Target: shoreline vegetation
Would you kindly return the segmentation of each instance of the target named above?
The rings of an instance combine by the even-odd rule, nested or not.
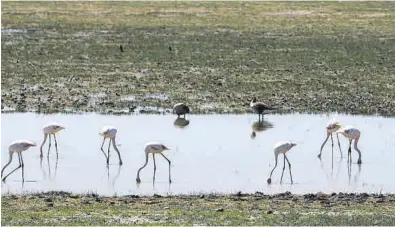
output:
[[[251,194],[238,193],[225,195],[219,194],[199,194],[168,196],[157,195],[149,196],[126,195],[122,196],[100,196],[96,194],[76,194],[60,191],[53,191],[42,193],[31,193],[23,195],[2,194],[2,225],[291,225],[385,225],[390,226],[395,224],[395,194],[340,193],[325,194],[321,193],[298,195],[288,192],[269,195],[258,192]]]
[[[277,108],[279,113],[322,113],[333,112],[368,115],[395,116],[395,26],[395,2],[322,2],[83,2],[3,2],[2,7],[2,56],[1,61],[2,113],[31,111],[40,113],[87,112],[126,114],[133,112],[142,113],[170,113],[174,103],[187,102],[194,114],[223,113],[250,113],[249,103],[253,97]]]

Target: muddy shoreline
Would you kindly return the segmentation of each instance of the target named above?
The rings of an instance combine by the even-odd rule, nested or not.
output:
[[[23,195],[2,195],[2,225],[18,225],[22,224],[39,225],[61,224],[72,225],[90,224],[111,225],[165,225],[169,224],[184,225],[200,224],[207,225],[332,225],[395,225],[395,194],[341,193],[324,194],[320,193],[297,195],[288,192],[268,195],[258,192],[251,194],[238,193],[225,195],[215,194],[204,194],[165,196],[160,195],[146,196],[131,195],[121,196],[100,196],[96,194],[75,194],[59,191],[54,191],[43,193],[35,193]],[[16,211],[17,217],[12,216]]]

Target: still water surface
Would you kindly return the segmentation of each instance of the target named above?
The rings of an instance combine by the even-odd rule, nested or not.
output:
[[[23,153],[25,168],[25,184],[21,183],[21,170],[16,171],[2,185],[2,194],[10,192],[14,193],[62,190],[78,193],[94,192],[103,195],[146,194],[144,195],[161,194],[216,193],[251,192],[260,191],[268,194],[289,191],[293,193],[334,192],[395,192],[395,129],[395,118],[390,118],[343,115],[335,116],[341,123],[358,127],[362,132],[359,147],[362,153],[362,164],[360,169],[356,163],[358,154],[353,150],[353,163],[350,170],[347,165],[347,156],[348,140],[341,135],[339,136],[345,158],[341,159],[335,136],[333,165],[331,154],[331,143],[329,139],[324,149],[321,161],[317,158],[320,147],[326,136],[325,126],[333,116],[300,114],[290,115],[266,115],[264,124],[257,124],[258,115],[187,115],[187,122],[172,115],[141,115],[119,116],[94,114],[76,115],[59,114],[51,115],[39,115],[32,113],[1,114],[1,162],[3,167],[8,160],[8,144],[14,140],[27,139],[35,141],[38,145]],[[145,162],[144,144],[150,141],[161,141],[171,149],[163,153],[171,160],[172,184],[168,184],[168,163],[160,155],[156,155],[156,183],[152,183],[153,167],[151,155],[148,165],[141,173],[141,185],[136,184],[136,172]],[[273,145],[280,140],[292,140],[298,144],[287,155],[292,165],[294,184],[290,184],[288,168],[285,169],[283,184],[279,182],[283,163],[281,157],[279,164],[272,177],[272,184],[268,185],[266,181],[274,164]],[[117,153],[111,149],[110,167],[106,168],[105,159],[100,149],[102,138],[98,133],[101,127],[110,124],[118,129],[117,142],[124,164],[119,167]],[[39,148],[43,139],[42,128],[45,124],[54,121],[59,122],[67,128],[57,134],[59,156],[57,160],[53,144],[49,159],[47,157],[48,141],[44,148],[44,157],[41,162],[39,155]],[[17,166],[17,155],[12,164],[6,169],[5,174]]]

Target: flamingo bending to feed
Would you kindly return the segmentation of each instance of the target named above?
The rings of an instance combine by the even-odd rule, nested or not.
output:
[[[173,109],[173,113],[177,114],[179,118],[181,116],[179,115],[184,115],[184,119],[185,118],[185,114],[189,114],[190,113],[190,109],[189,108],[186,104],[182,103],[178,103],[174,105]]]
[[[99,135],[102,135],[104,138],[101,147],[101,149],[106,158],[107,162],[107,166],[109,164],[110,152],[110,145],[112,141],[113,147],[114,148],[118,154],[119,160],[119,165],[123,165],[120,153],[117,147],[116,146],[115,137],[116,139],[117,129],[114,128],[116,127],[110,126],[104,126],[100,131]],[[108,155],[106,155],[103,149],[103,148],[105,141],[108,137],[109,141],[108,148]]]
[[[161,155],[168,161],[169,165],[169,183],[171,183],[171,176],[170,167],[171,163],[170,161],[162,152],[166,150],[171,150],[161,143],[155,142],[150,142],[146,144],[145,149],[146,160],[144,165],[139,169],[137,173],[136,182],[139,183],[141,182],[140,175],[139,175],[141,170],[144,168],[145,168],[148,163],[149,154],[152,153],[153,160],[154,164],[154,170],[153,179],[155,182],[156,167],[155,158],[155,154],[159,154]]]
[[[41,145],[40,150],[40,157],[43,157],[43,154],[42,149],[46,141],[48,136],[49,136],[49,141],[48,154],[49,156],[49,153],[51,145],[51,135],[53,135],[55,142],[56,153],[58,154],[57,142],[55,134],[64,129],[65,129],[65,127],[59,124],[54,122],[55,123],[51,123],[44,126],[43,131],[44,135],[44,139]]]
[[[347,126],[345,127],[340,129],[335,133],[340,133],[344,136],[349,139],[348,160],[349,158],[351,162],[351,144],[353,139],[354,141],[354,149],[358,152],[359,156],[357,163],[360,164],[362,164],[361,155],[361,153],[357,146],[360,138],[361,132],[356,128],[352,126]]]
[[[18,169],[21,168],[22,168],[22,180],[24,183],[24,165],[22,156],[22,152],[25,151],[31,147],[36,146],[38,146],[34,142],[26,140],[19,140],[12,142],[9,146],[9,159],[8,163],[4,166],[1,172],[1,178],[3,175],[3,173],[6,167],[12,162],[13,154],[16,153],[18,154],[19,164],[20,165],[3,178],[2,177],[2,181],[5,181],[6,178]]]
[[[298,145],[289,141],[280,141],[282,142],[277,142],[274,146],[275,161],[275,165],[270,174],[270,176],[267,181],[268,184],[271,184],[271,177],[273,173],[273,172],[277,166],[278,161],[278,157],[281,152],[284,156],[284,164],[283,168],[280,182],[282,182],[282,180],[285,168],[285,161],[287,161],[289,166],[290,175],[291,181],[291,185],[293,182],[291,170],[291,165],[287,157],[286,158],[286,153],[293,147]]]
[[[318,154],[318,158],[321,158],[321,156],[323,148],[327,141],[330,135],[332,143],[332,158],[333,156],[333,146],[334,148],[333,136],[332,134],[341,128],[340,122],[333,119],[327,126],[326,128],[327,136],[325,140],[321,146],[319,156]],[[338,134],[336,134],[338,142],[339,150],[341,154],[341,157],[343,157],[343,156],[340,143]]]
[[[258,114],[259,120],[259,121],[261,120],[260,116],[262,115],[262,121],[263,119],[264,111],[267,110],[273,110],[276,108],[271,107],[266,104],[262,102],[258,102],[256,101],[256,97],[254,97],[250,103],[250,107],[252,108],[253,112]]]

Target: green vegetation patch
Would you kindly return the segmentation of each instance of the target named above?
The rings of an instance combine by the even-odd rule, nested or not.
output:
[[[194,113],[244,113],[250,111],[248,104],[253,96],[279,109],[283,113],[296,111],[314,113],[338,111],[346,113],[394,116],[395,108],[395,2],[322,2],[83,2],[3,2],[2,7],[2,58],[1,63],[2,111],[31,111],[47,113],[55,112],[92,111],[103,113],[119,113],[140,112],[169,113],[173,105],[178,102],[188,103]]]

